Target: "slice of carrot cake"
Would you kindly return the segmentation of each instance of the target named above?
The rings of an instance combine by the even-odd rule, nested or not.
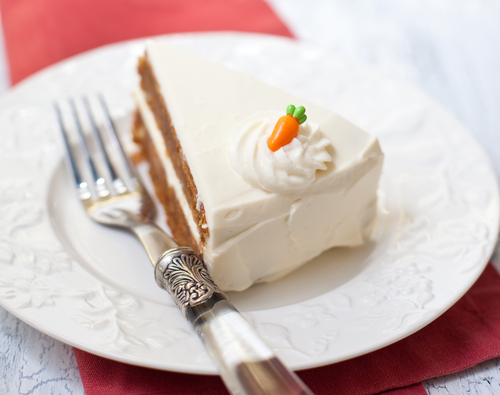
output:
[[[192,247],[202,255],[214,279],[223,290],[242,290],[257,282],[274,280],[288,273],[332,246],[360,246],[371,229],[376,212],[376,191],[384,158],[376,138],[364,132],[338,115],[272,87],[250,76],[169,45],[150,40],[146,45],[146,54],[138,61],[142,87],[136,94],[139,111],[134,133],[148,162],[156,192],[167,213],[169,225],[178,243]]]

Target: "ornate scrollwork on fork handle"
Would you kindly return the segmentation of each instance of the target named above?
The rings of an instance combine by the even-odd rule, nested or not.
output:
[[[227,387],[234,394],[271,394],[314,395],[301,380],[280,361],[249,324],[228,301],[226,296],[212,280],[201,258],[197,256],[191,248],[179,247],[167,251],[158,260],[155,266],[155,277],[158,285],[168,291],[185,316],[189,320],[204,343],[208,352],[216,364]]]
[[[194,319],[192,309],[205,303],[212,301],[214,302],[227,299],[225,295],[213,281],[208,272],[202,260],[191,248],[185,247],[180,247],[166,251],[158,260],[155,266],[155,278],[158,285],[162,288],[168,291],[177,305],[181,310],[184,316],[189,320]]]

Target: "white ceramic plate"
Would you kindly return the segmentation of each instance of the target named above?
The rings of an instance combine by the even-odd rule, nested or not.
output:
[[[337,112],[379,138],[386,157],[379,195],[379,220],[371,242],[362,248],[331,250],[282,280],[229,295],[235,304],[292,369],[306,369],[348,359],[388,345],[415,332],[443,313],[465,293],[482,271],[492,251],[498,230],[499,200],[496,179],[485,154],[465,128],[441,106],[417,90],[354,61],[300,45],[287,39],[251,34],[217,33],[163,37],[181,46],[251,74],[267,82]],[[22,82],[0,100],[0,293],[2,306],[25,322],[62,341],[101,356],[138,365],[174,371],[210,374],[217,373],[206,352],[167,294],[155,286],[152,267],[138,242],[130,234],[96,225],[87,218],[75,196],[63,163],[63,151],[52,106],[53,100],[102,90],[110,104],[112,113],[125,131],[133,104],[129,93],[137,86],[136,59],[143,51],[143,41],[133,41],[101,48],[73,58],[49,68]]]

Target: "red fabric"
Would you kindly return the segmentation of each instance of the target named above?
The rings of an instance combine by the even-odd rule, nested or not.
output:
[[[275,34],[291,37],[291,33],[263,0],[87,0],[1,0],[0,4],[6,47],[10,65],[11,80],[13,84],[40,69],[67,57],[105,44],[140,37],[179,32],[229,30]]]
[[[347,395],[383,393],[389,395],[414,395],[427,393],[420,382],[426,379],[460,371],[500,355],[500,277],[495,268],[490,264],[472,288],[453,307],[432,323],[413,335],[385,348],[357,358],[328,366],[297,372],[302,379],[316,395],[328,394]],[[219,394],[226,393],[219,378],[156,371],[132,366],[112,361],[74,349],[87,395],[112,394],[194,394],[200,388],[208,388],[207,394]],[[387,391],[394,388],[400,389]]]
[[[0,5],[12,82],[16,83],[35,71],[74,54],[108,43],[144,36],[190,31],[231,30],[258,32],[291,36],[288,29],[263,0],[0,0]],[[500,354],[500,277],[490,264],[474,287],[454,306],[440,318],[414,335],[386,348],[352,360],[298,373],[316,394],[372,394],[382,392],[392,395],[409,395],[426,394],[420,380],[459,371]],[[81,376],[87,395],[148,394],[222,394],[227,392],[219,378],[157,371],[112,361],[75,349]]]

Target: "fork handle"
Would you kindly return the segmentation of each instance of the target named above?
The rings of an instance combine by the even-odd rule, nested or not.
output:
[[[224,382],[232,394],[253,395],[313,395],[309,388],[291,371],[282,363],[246,320],[242,316],[212,280],[201,258],[196,255],[192,249],[185,247],[179,247],[167,251],[159,258],[155,267],[155,277],[159,286],[168,291],[185,316],[191,323],[203,342],[207,350],[215,363]]]

